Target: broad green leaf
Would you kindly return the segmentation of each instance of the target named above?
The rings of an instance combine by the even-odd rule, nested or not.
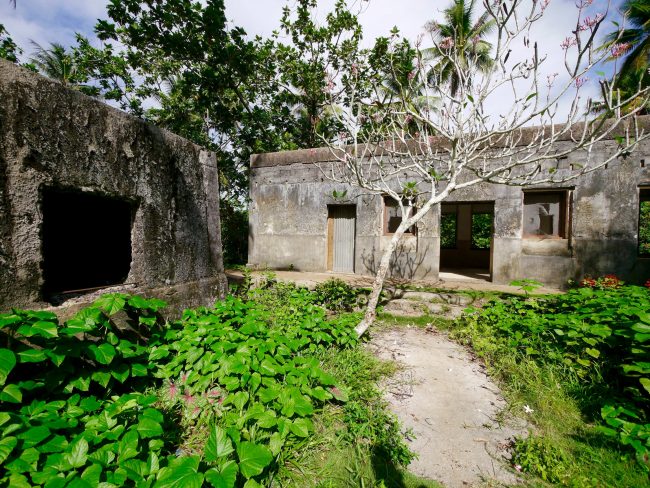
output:
[[[271,462],[273,458],[273,455],[269,449],[261,445],[250,442],[242,442],[237,447],[237,453],[239,460],[239,468],[241,473],[247,479],[260,474]]]
[[[96,371],[92,373],[91,379],[103,387],[106,388],[109,383],[111,379],[111,375],[109,372],[101,371]]]
[[[111,371],[111,375],[121,383],[124,383],[128,378],[130,373],[130,369],[127,363],[121,363],[112,367]]]
[[[3,437],[0,441],[0,464],[2,464],[8,457],[16,446],[17,444],[17,439],[14,437]]]
[[[600,356],[600,351],[596,349],[590,348],[586,348],[585,351],[586,353],[595,358],[599,358]]]
[[[203,481],[203,474],[198,473],[198,469],[200,460],[197,456],[184,456],[175,459],[170,462],[169,466],[161,469],[158,474],[156,483],[154,484],[154,488],[201,488]]]
[[[4,385],[9,374],[12,371],[16,364],[16,357],[14,353],[10,350],[6,349],[0,349],[0,385]]]
[[[154,420],[146,417],[140,419],[138,423],[136,428],[141,438],[145,439],[148,438],[162,436],[163,430],[160,424]]]
[[[143,364],[139,363],[135,363],[131,365],[131,376],[134,377],[146,377],[148,374],[147,366]]]
[[[40,362],[46,360],[47,356],[43,350],[33,349],[28,349],[18,353],[19,358],[21,363],[31,363]]]
[[[93,303],[94,305],[99,307],[103,309],[108,315],[112,315],[118,312],[123,309],[126,303],[125,299],[126,295],[116,293],[112,294],[108,294],[101,297]]]
[[[89,456],[87,456],[89,447],[88,442],[81,436],[71,447],[70,452],[67,456],[67,460],[73,468],[79,468],[85,465]]]
[[[28,480],[24,475],[17,473],[13,473],[9,478],[8,482],[8,486],[12,488],[32,488],[32,485],[28,481]]]
[[[89,352],[91,357],[96,361],[101,364],[107,365],[111,363],[116,354],[115,348],[111,345],[107,343],[104,343],[98,346],[92,345],[88,347]]]
[[[213,425],[211,428],[209,437],[205,447],[204,460],[209,463],[216,462],[218,459],[227,457],[229,455],[234,451],[231,440],[228,437],[225,431],[217,425]]]
[[[250,480],[247,480],[243,487],[244,488],[262,488],[262,484],[261,486],[257,481],[253,479],[248,479]]]
[[[300,418],[290,423],[289,428],[292,433],[299,437],[303,438],[308,436],[311,431],[313,431],[313,423],[308,419]]]
[[[51,434],[50,429],[46,426],[37,426],[33,427],[18,435],[18,439],[23,440],[23,448],[27,447],[31,447],[38,444],[47,438]]]
[[[215,488],[234,488],[237,479],[238,469],[236,462],[232,461],[228,461],[219,468],[212,468],[205,472],[205,479]]]
[[[118,464],[126,460],[137,456],[138,452],[138,432],[134,430],[131,430],[123,436],[118,445]]]
[[[65,436],[60,435],[56,435],[51,439],[47,442],[39,446],[39,450],[44,453],[51,453],[62,452],[66,450],[68,446],[68,442]]]
[[[17,385],[13,384],[8,384],[10,385],[6,385],[0,394],[0,401],[12,403],[21,403],[22,399],[22,393],[20,389]]]
[[[258,394],[261,401],[265,403],[268,403],[274,400],[278,397],[280,393],[280,389],[275,387],[271,387],[267,388],[263,388],[258,391]]]
[[[56,323],[47,321],[38,321],[31,326],[31,335],[39,335],[46,338],[58,337],[58,326]]]
[[[99,485],[102,471],[102,466],[98,464],[93,464],[84,470],[80,478],[92,486],[95,487]]]

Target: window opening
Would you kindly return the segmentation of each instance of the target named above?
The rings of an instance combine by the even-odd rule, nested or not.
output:
[[[94,288],[124,283],[130,271],[131,259],[131,229],[135,206],[129,201],[83,192],[48,188],[43,191],[42,200],[42,212],[43,218],[42,233],[43,277],[43,298],[51,303],[59,303],[69,297],[69,292]]]
[[[397,201],[389,196],[385,196],[383,200],[384,202],[384,234],[388,235],[396,232],[402,220],[401,210]],[[416,234],[416,225],[414,225],[406,230],[405,234]],[[414,206],[411,213],[414,214],[417,210]]]
[[[531,237],[556,238],[566,238],[568,233],[566,231],[568,218],[567,213],[567,191],[546,191],[540,192],[535,191],[524,193],[524,237]]]
[[[650,189],[641,189],[640,192],[639,219],[638,246],[638,254],[641,256],[650,257]]]

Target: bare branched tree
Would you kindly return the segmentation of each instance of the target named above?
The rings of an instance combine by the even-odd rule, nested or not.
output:
[[[549,0],[484,0],[480,22],[490,25],[491,59],[486,61],[485,38],[475,39],[483,44],[481,49],[469,49],[472,39],[463,39],[463,45],[458,48],[453,30],[438,28],[435,23],[428,24],[433,46],[421,49],[422,37],[409,50],[395,33],[382,47],[389,66],[377,64],[377,49],[370,52],[365,66],[356,65],[329,86],[333,104],[344,96],[347,109],[336,113],[345,129],[338,144],[327,143],[335,161],[320,168],[332,180],[358,186],[374,194],[388,195],[398,202],[402,219],[382,257],[364,318],[356,328],[361,336],[375,319],[377,304],[393,253],[404,233],[453,192],[484,182],[519,186],[562,183],[603,167],[613,160],[626,155],[648,135],[634,110],[620,110],[633,99],[648,98],[649,90],[640,84],[636,91],[624,97],[605,81],[600,82],[601,98],[609,118],[593,116],[591,99],[586,97],[588,75],[617,48],[597,49],[596,40],[609,8],[600,13],[590,14],[592,0],[577,0],[575,29],[566,39],[558,41],[565,53],[562,60],[551,60],[543,54],[533,35],[549,4]],[[594,146],[603,140],[616,140],[619,146],[604,156],[593,151]],[[557,160],[580,153],[580,162],[558,170]],[[386,86],[386,80],[398,85],[389,101],[378,87]],[[418,104],[410,99],[416,90],[418,94]]]

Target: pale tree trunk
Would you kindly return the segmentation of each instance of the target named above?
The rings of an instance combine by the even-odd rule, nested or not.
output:
[[[366,311],[363,320],[356,326],[355,331],[360,338],[373,323],[376,317],[376,310],[380,295],[383,288],[383,284],[389,268],[391,258],[401,238],[408,227],[405,220],[403,220],[391,239],[388,247],[383,254],[380,262],[369,298]]]

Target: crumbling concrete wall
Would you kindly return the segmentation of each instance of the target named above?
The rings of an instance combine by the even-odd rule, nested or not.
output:
[[[42,215],[41,202],[44,188],[72,189],[125,200],[133,205],[134,211],[131,235],[132,259],[127,282],[137,284],[135,292],[147,294],[148,290],[168,287],[168,297],[176,307],[209,303],[225,291],[220,235],[218,177],[215,155],[186,140],[34,73],[0,60],[0,311],[12,307],[36,307],[44,305],[42,293]],[[83,229],[79,229],[79,235],[69,239],[83,239]]]
[[[564,189],[571,193],[567,236],[563,239],[544,239],[528,238],[523,234],[524,194],[522,188],[504,185],[482,184],[453,192],[446,201],[459,203],[489,202],[494,204],[494,229],[491,262],[492,281],[506,284],[515,279],[534,279],[548,285],[565,286],[568,280],[614,273],[630,283],[644,283],[650,276],[650,258],[638,256],[639,189],[650,186],[650,141],[645,140],[629,157],[616,160],[604,168],[561,185],[544,185],[537,189]],[[329,149],[315,149],[256,155],[252,159],[250,223],[249,234],[249,264],[261,267],[298,269],[308,271],[327,271],[327,204],[335,204],[331,191],[347,191],[346,199],[357,208],[357,230],[355,254],[355,273],[373,275],[388,237],[383,234],[383,209],[381,195],[364,195],[357,189],[328,181],[317,166],[326,167],[331,158]],[[396,255],[392,269],[394,275],[407,278],[438,279],[440,259],[440,208],[433,208],[418,226],[418,235],[406,237]],[[616,150],[616,141],[599,142],[592,152],[592,158],[598,162]],[[571,160],[556,162],[559,171],[572,162],[579,163],[581,154]],[[558,142],[558,151],[571,142]]]

